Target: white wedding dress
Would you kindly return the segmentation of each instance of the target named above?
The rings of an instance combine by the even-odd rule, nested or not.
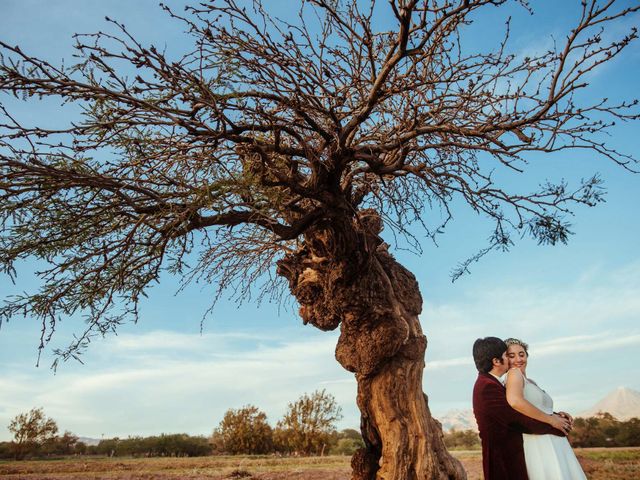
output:
[[[562,437],[554,435],[535,435],[523,434],[523,442],[527,472],[530,480],[587,480],[585,475],[566,437]],[[524,387],[524,398],[539,409],[550,415],[553,411],[553,401],[549,395],[541,389],[533,382],[525,378]]]

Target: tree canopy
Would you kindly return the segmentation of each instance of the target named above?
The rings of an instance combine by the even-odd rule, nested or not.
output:
[[[277,446],[285,451],[301,453],[307,455],[322,454],[331,442],[331,436],[336,430],[335,423],[342,418],[341,407],[336,403],[335,398],[324,390],[303,394],[297,401],[289,403],[285,416],[278,423],[274,435]]]
[[[266,414],[253,405],[248,405],[238,409],[228,409],[219,425],[214,431],[212,437],[212,442],[216,450],[233,454],[264,454],[273,452],[273,436],[272,427],[268,424]]]
[[[13,418],[8,427],[9,431],[14,435],[14,440],[13,444],[15,459],[22,459],[25,453],[34,446],[40,446],[46,442],[53,439],[58,432],[58,427],[56,422],[52,419],[45,416],[42,408],[33,408],[27,413],[22,413]]]
[[[495,179],[495,170],[525,171],[527,153],[589,149],[631,170],[636,160],[604,143],[603,136],[616,120],[637,119],[637,101],[577,98],[594,70],[613,59],[638,36],[634,27],[616,37],[601,35],[604,26],[637,11],[639,7],[592,0],[583,2],[573,30],[549,49],[527,57],[509,52],[509,23],[498,49],[485,54],[465,42],[464,29],[478,11],[497,7],[508,2],[483,0],[448,2],[397,0],[384,5],[375,2],[302,0],[297,23],[273,18],[261,2],[202,2],[179,14],[164,6],[169,16],[183,24],[193,41],[193,50],[175,59],[154,46],[141,44],[123,24],[107,19],[116,32],[76,35],[77,64],[60,67],[32,56],[19,47],[0,42],[0,90],[24,99],[53,96],[82,106],[81,119],[52,129],[25,124],[2,107],[0,170],[2,235],[0,239],[0,259],[4,271],[13,275],[15,262],[28,256],[40,257],[51,266],[41,273],[41,290],[13,299],[0,309],[0,319],[27,312],[43,321],[43,346],[61,317],[83,312],[89,317],[87,330],[64,355],[84,347],[92,334],[108,332],[123,321],[138,317],[137,302],[165,268],[187,280],[199,278],[244,295],[259,277],[275,283],[274,262],[296,248],[301,236],[325,221],[373,208],[388,228],[412,238],[408,225],[417,222],[435,236],[453,213],[449,207],[459,198],[496,225],[488,248],[507,248],[515,235],[530,234],[543,243],[565,242],[569,226],[564,216],[574,204],[594,205],[603,199],[597,175],[577,185],[544,184],[535,192],[515,192]],[[391,30],[377,29],[374,15],[383,9],[392,15]],[[309,311],[305,320],[322,325]],[[445,218],[429,214],[438,208]]]

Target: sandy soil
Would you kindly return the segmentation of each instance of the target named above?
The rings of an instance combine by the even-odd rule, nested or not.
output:
[[[350,480],[350,463],[348,457],[280,458],[266,457],[217,457],[128,459],[86,458],[13,462],[0,462],[0,479],[7,480],[177,480],[181,479],[202,480]],[[589,480],[625,480],[640,478],[640,448],[634,449],[580,449],[576,452]],[[482,480],[481,456],[479,451],[460,451],[452,453],[461,460],[468,474],[468,480]]]

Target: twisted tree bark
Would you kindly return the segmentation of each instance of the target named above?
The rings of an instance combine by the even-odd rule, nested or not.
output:
[[[379,217],[373,211],[363,211],[355,218],[333,217],[307,233],[303,247],[279,261],[279,273],[288,279],[292,293],[300,303],[300,314],[304,321],[324,330],[331,330],[340,326],[341,332],[336,349],[336,358],[345,369],[355,373],[358,386],[357,402],[361,413],[361,428],[366,447],[355,454],[352,460],[353,480],[394,480],[465,479],[466,475],[460,463],[448,453],[444,445],[441,426],[430,414],[426,395],[422,392],[422,375],[427,342],[417,319],[423,305],[416,278],[392,257],[379,236],[381,225]]]

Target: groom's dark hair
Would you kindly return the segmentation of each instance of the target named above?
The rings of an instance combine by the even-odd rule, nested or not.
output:
[[[488,337],[475,340],[473,347],[473,356],[476,367],[479,372],[488,373],[493,367],[493,363],[492,361],[494,358],[501,359],[503,354],[507,350],[507,346],[502,339],[495,337]]]

